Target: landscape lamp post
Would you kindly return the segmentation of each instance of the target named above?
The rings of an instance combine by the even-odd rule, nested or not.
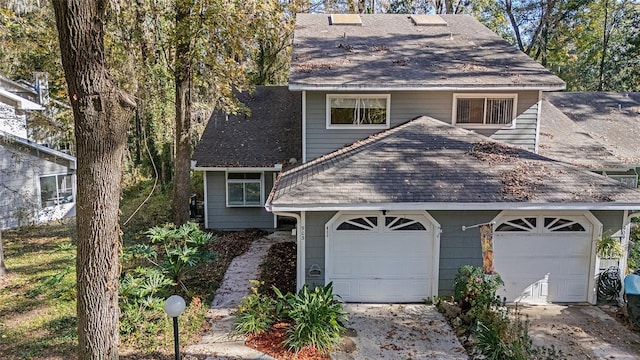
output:
[[[179,338],[178,325],[178,317],[182,314],[185,309],[186,305],[185,300],[180,296],[176,295],[172,295],[165,301],[164,309],[168,316],[173,318],[174,341],[175,347],[175,360],[180,360]]]

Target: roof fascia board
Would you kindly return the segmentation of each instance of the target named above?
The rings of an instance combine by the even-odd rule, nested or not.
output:
[[[640,209],[640,203],[621,203],[617,202],[609,203],[508,203],[504,202],[492,203],[452,203],[391,203],[369,204],[342,204],[338,205],[330,204],[316,204],[296,206],[297,205],[278,205],[268,204],[264,206],[268,211],[277,212],[312,211],[322,211],[333,210],[337,211],[346,210],[356,211],[391,210],[399,211],[406,210],[635,210]]]
[[[30,147],[42,152],[47,153],[56,157],[62,158],[69,161],[73,163],[72,169],[75,169],[77,161],[76,157],[39,144],[34,143],[28,140],[0,131],[0,137],[4,137],[23,145]]]
[[[0,82],[5,82],[15,87],[21,88],[22,89],[35,95],[39,95],[37,94],[39,93],[32,88],[15,81],[12,80],[4,76],[0,75]]]
[[[376,91],[532,91],[536,90],[541,91],[556,91],[565,89],[567,85],[554,85],[550,84],[546,85],[524,86],[472,86],[468,87],[462,86],[413,86],[381,87],[328,85],[314,85],[290,83],[289,90],[294,91]]]
[[[283,166],[263,167],[213,167],[195,166],[195,165],[190,168],[195,171],[217,171],[234,172],[247,171],[251,172],[264,171],[281,171]]]
[[[17,95],[3,89],[0,89],[0,96],[9,99],[17,104],[17,109],[22,110],[44,110],[44,107],[36,103]]]

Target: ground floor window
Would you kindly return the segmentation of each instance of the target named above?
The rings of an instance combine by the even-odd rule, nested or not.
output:
[[[232,207],[240,207],[263,206],[263,173],[227,173],[227,206]]]
[[[67,203],[71,203],[75,201],[73,191],[73,176],[70,174],[64,174],[60,175],[53,175],[40,177],[40,194],[42,207],[49,207]]]

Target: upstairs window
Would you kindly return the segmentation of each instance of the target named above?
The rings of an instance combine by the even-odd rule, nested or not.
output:
[[[390,95],[327,95],[327,128],[371,128],[384,129],[389,128],[389,117]]]
[[[75,202],[73,190],[73,176],[70,174],[63,174],[61,175],[53,175],[40,177],[40,187],[41,205],[43,208],[55,206],[63,204],[71,203]]]
[[[516,114],[517,102],[517,94],[454,94],[453,115],[453,123],[465,127],[508,127],[513,125]]]
[[[263,205],[263,178],[262,173],[227,173],[227,207],[257,207]]]

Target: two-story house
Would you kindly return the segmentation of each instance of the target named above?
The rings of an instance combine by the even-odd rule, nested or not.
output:
[[[335,291],[347,302],[415,302],[432,296],[451,294],[456,270],[464,264],[481,265],[483,260],[479,229],[492,246],[495,268],[506,282],[502,293],[509,301],[538,302],[595,302],[595,276],[599,266],[594,243],[604,233],[627,233],[630,210],[640,208],[640,192],[600,175],[538,155],[542,91],[563,90],[564,82],[467,15],[345,15],[297,14],[288,92],[283,88],[258,88],[248,104],[253,111],[250,117],[215,114],[194,154],[194,169],[205,171],[205,219],[207,228],[275,227],[280,215],[297,219],[297,287],[333,282]]]

